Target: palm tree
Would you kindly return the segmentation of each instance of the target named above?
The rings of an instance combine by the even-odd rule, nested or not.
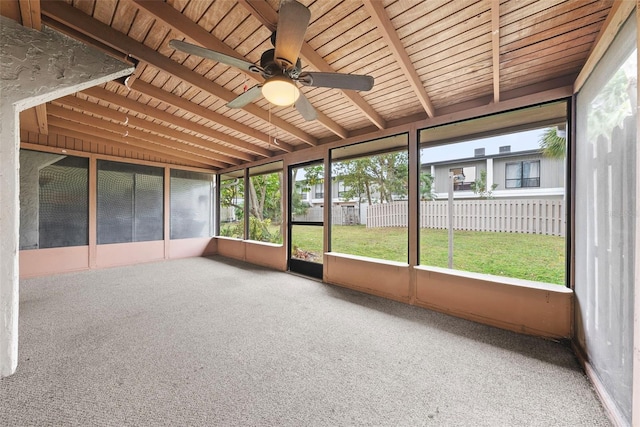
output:
[[[548,157],[561,159],[565,157],[566,153],[566,137],[558,135],[557,127],[550,127],[545,130],[539,141],[540,147],[543,151],[543,155]]]

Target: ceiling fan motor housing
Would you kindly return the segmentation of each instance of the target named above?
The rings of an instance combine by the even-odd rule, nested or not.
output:
[[[299,58],[296,62],[295,67],[283,68],[275,59],[275,49],[269,49],[262,54],[260,61],[260,67],[264,70],[263,77],[267,78],[276,75],[284,75],[296,80],[301,72],[301,62]]]

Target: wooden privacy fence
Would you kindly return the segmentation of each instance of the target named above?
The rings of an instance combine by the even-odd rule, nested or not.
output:
[[[565,237],[565,212],[564,201],[558,200],[525,199],[507,200],[495,200],[457,200],[453,202],[453,230],[460,230],[541,234]],[[368,206],[366,227],[406,227],[408,223],[408,207],[406,201],[389,203]],[[448,229],[448,201],[421,201],[420,206],[420,224],[421,228]]]
[[[335,225],[353,225],[360,224],[359,207],[337,206],[332,206],[331,210],[332,218],[331,224]],[[304,215],[294,215],[293,218],[296,221],[311,222],[323,222],[324,208],[320,207],[310,207]]]

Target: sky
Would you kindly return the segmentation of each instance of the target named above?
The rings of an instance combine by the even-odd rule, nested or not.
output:
[[[430,163],[448,160],[468,158],[474,157],[474,150],[477,148],[485,148],[485,155],[490,155],[499,153],[499,147],[509,145],[511,146],[511,152],[523,151],[535,149],[539,148],[539,141],[544,129],[537,129],[535,130],[527,131],[479,139],[463,142],[428,148],[421,150],[421,159],[422,163]]]
[[[546,128],[532,130],[472,140],[464,142],[448,144],[440,146],[422,149],[421,152],[421,163],[430,163],[448,160],[462,159],[474,157],[474,150],[477,148],[485,148],[485,155],[490,155],[499,153],[499,147],[509,145],[511,146],[511,152],[524,151],[540,148],[539,140],[545,129]],[[304,169],[299,169],[297,176],[297,182],[305,178]]]

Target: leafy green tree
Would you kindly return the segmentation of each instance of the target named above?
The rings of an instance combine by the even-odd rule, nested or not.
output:
[[[242,220],[244,213],[244,180],[240,178],[225,180],[221,182],[220,199],[221,197],[221,206],[226,207],[234,207],[237,220]]]
[[[278,243],[282,241],[282,235],[281,230],[275,231],[271,224],[280,225],[282,220],[281,198],[282,176],[280,172],[251,176],[249,180],[249,238],[254,240]]]
[[[492,198],[492,193],[498,185],[494,183],[487,188],[487,170],[480,170],[480,176],[473,182],[469,184],[473,192],[478,195],[482,199],[488,199]]]
[[[324,182],[324,165],[318,165],[308,166],[303,169],[305,173],[306,181],[309,186],[314,186],[320,184]]]
[[[281,194],[282,178],[281,173],[268,173],[270,174],[258,175],[250,177],[249,194],[250,201],[249,208],[250,214],[261,221],[267,218],[278,223],[281,222],[282,215],[281,208]]]
[[[291,196],[292,200],[291,201],[292,211],[293,215],[300,216],[304,216],[308,211],[310,207],[308,203],[302,200],[302,193],[304,192],[306,184],[304,183],[295,183],[295,190]]]
[[[433,191],[433,187],[434,177],[430,173],[422,172],[421,170],[420,177],[420,199],[424,201],[425,200],[432,200],[436,197]]]
[[[397,152],[376,155],[364,158],[343,161],[334,165],[334,173],[339,181],[342,181],[345,187],[344,198],[350,199],[357,198],[360,202],[365,200],[370,204],[375,204],[374,195],[378,195],[380,202],[392,202],[396,198],[406,198],[408,191],[407,181],[408,177],[408,152]]]
[[[371,183],[374,178],[370,173],[370,158],[361,158],[342,162],[335,164],[333,173],[337,178],[337,180],[342,182],[345,189],[341,198],[348,200],[356,199],[360,202],[365,200],[372,205],[372,192]]]

